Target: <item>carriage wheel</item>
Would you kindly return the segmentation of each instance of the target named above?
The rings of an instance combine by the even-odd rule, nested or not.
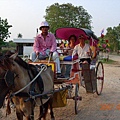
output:
[[[97,79],[96,91],[97,95],[100,95],[102,92],[104,81],[104,72],[103,63],[102,62],[98,62],[96,69],[96,81]]]
[[[78,112],[78,109],[79,103],[81,99],[79,89],[79,85],[80,84],[76,83],[75,90],[75,95],[74,99],[75,101],[75,114],[79,113]]]

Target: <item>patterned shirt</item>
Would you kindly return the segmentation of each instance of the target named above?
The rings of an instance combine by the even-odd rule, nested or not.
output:
[[[56,39],[54,35],[50,33],[48,33],[48,35],[47,35],[45,40],[41,34],[40,34],[36,37],[34,43],[33,48],[34,52],[41,52],[44,56],[46,54],[45,51],[46,49],[50,49],[50,52],[52,52],[56,51],[57,46]]]

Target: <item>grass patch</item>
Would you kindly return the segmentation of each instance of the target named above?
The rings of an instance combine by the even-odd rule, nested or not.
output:
[[[105,59],[101,59],[103,60],[99,60],[103,63],[108,64],[114,64],[118,62],[110,59],[107,61]]]

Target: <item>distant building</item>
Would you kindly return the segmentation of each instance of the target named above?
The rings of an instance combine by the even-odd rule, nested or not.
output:
[[[29,39],[17,38],[18,39],[13,39],[13,42],[16,43],[16,50],[17,50],[19,55],[23,55],[23,50],[24,46],[33,46],[34,40],[35,39]],[[61,40],[56,40],[58,47],[61,42]]]
[[[35,39],[25,39],[20,38],[16,39],[13,39],[13,42],[16,43],[16,50],[17,50],[19,55],[23,55],[23,50],[24,46],[33,46],[34,40]]]

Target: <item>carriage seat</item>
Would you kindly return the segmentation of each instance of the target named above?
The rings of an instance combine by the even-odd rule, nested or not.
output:
[[[78,59],[78,56],[74,56],[72,60],[72,56],[60,56],[60,61],[73,61]]]
[[[66,64],[72,65],[73,68],[72,69],[72,70],[75,69],[77,70],[74,70],[77,71],[79,70],[77,69],[76,68],[75,66],[79,64],[79,61],[78,56],[74,56],[72,59],[72,56],[60,56],[60,64],[63,65],[68,65]]]
[[[72,56],[60,56],[60,64],[63,65],[72,65],[72,69],[71,70],[75,72],[78,72],[80,69],[79,65],[79,61],[78,56],[74,56],[72,59]]]

